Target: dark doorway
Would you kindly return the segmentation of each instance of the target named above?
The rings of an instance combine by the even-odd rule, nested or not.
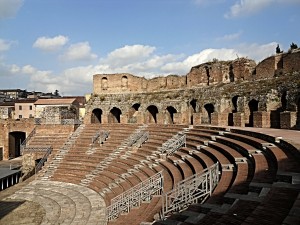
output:
[[[260,102],[254,99],[252,99],[248,104],[250,112],[249,119],[249,123],[246,125],[253,128],[254,122],[253,112],[258,111],[258,103]]]
[[[102,110],[97,108],[98,109],[94,109],[92,112],[91,121],[91,123],[102,123],[102,112],[103,114]]]
[[[110,110],[109,119],[109,123],[120,123],[120,117],[122,113],[120,109],[116,107],[114,107]]]
[[[237,111],[237,107],[238,109],[237,105],[238,97],[240,96],[234,96],[232,99],[232,103],[233,109],[232,107],[232,112],[228,114],[228,124],[229,126],[233,126],[234,124],[233,117],[233,113],[236,113]]]
[[[214,105],[210,103],[209,104],[205,104],[204,107],[206,109],[208,117],[207,123],[211,124],[211,115],[214,111]]]
[[[150,123],[157,123],[157,116],[158,110],[156,106],[152,105],[151,105],[147,107],[148,114],[147,118],[147,122]]]
[[[21,143],[25,140],[26,136],[26,134],[25,132],[21,132],[18,131],[14,132],[10,132],[9,135],[9,158],[13,158],[18,157],[21,155],[20,148]]]
[[[177,111],[174,107],[170,106],[169,106],[166,108],[169,114],[169,124],[174,124],[174,114],[178,112]]]
[[[190,121],[192,126],[194,122],[193,119],[194,121],[193,114],[194,113],[196,113],[197,101],[198,100],[194,99],[190,101],[190,106],[191,104],[193,111],[192,109],[191,116],[191,120]]]

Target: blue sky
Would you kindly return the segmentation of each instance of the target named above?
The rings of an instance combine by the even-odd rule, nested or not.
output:
[[[186,75],[191,67],[209,61],[214,58],[228,60],[243,56],[259,61],[275,53],[275,48],[278,43],[283,51],[287,51],[292,42],[300,44],[300,29],[298,29],[300,18],[300,0],[0,0],[0,89],[17,88],[47,92],[53,92],[57,89],[63,95],[82,95],[92,92],[92,75],[99,73],[120,73],[125,72],[149,78],[171,74]]]

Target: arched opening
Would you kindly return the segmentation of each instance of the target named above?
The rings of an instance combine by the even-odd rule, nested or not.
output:
[[[174,114],[178,112],[177,111],[174,107],[170,106],[169,105],[166,109],[168,112],[169,113],[168,118],[167,124],[174,124]]]
[[[253,128],[254,122],[253,112],[258,111],[258,103],[260,102],[256,101],[258,100],[252,99],[248,104],[250,112],[249,119],[249,123],[246,125]]]
[[[127,89],[128,87],[128,80],[127,76],[122,76],[121,82],[121,86],[123,89]]]
[[[103,113],[101,109],[97,108],[92,111],[91,119],[91,123],[102,123],[102,113]]]
[[[191,118],[190,121],[193,126],[194,121],[193,114],[194,113],[198,112],[197,111],[197,107],[196,109],[197,105],[197,101],[198,100],[194,99],[190,101],[190,104],[192,108],[191,114]]]
[[[16,132],[10,132],[9,135],[9,158],[13,158],[18,157],[21,155],[20,148],[21,143],[25,140],[26,136],[26,133],[24,132],[14,131]]]
[[[110,111],[108,122],[111,123],[120,123],[120,117],[122,113],[120,109],[116,107],[113,107]]]
[[[129,110],[128,116],[129,116],[128,122],[131,123],[137,123],[137,117],[138,111],[140,107],[140,104],[139,103],[135,103]]]
[[[210,124],[211,124],[211,115],[214,111],[214,105],[210,103],[206,104],[204,106],[205,110],[206,108],[207,116],[207,121],[206,122]]]
[[[232,101],[232,107],[233,105],[232,110],[232,112],[228,114],[228,124],[229,126],[233,126],[234,124],[233,117],[233,113],[236,113],[238,109],[237,103],[238,99],[239,96],[234,96],[231,101]]]
[[[104,76],[101,80],[101,84],[102,90],[107,90],[108,86],[108,79],[105,77]]]
[[[152,105],[151,105],[147,107],[147,110],[148,114],[146,119],[146,123],[157,123],[157,118],[158,110],[156,106]]]

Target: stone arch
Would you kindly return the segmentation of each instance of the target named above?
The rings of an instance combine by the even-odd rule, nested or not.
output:
[[[233,113],[239,112],[238,111],[238,100],[239,96],[237,95],[231,98],[233,99],[231,99],[232,105],[232,112],[228,114],[228,126],[233,126],[234,124],[233,117]]]
[[[122,76],[121,81],[121,88],[123,89],[127,89],[128,87],[128,77],[126,76]]]
[[[97,108],[95,109],[93,109],[91,117],[91,123],[102,123],[102,117],[103,111],[101,109]]]
[[[207,117],[207,121],[203,121],[210,124],[211,124],[211,115],[215,110],[215,108],[213,104],[212,103],[208,103],[204,105],[205,111],[206,109]]]
[[[147,110],[145,121],[147,123],[157,123],[157,119],[158,109],[155,105],[151,105],[147,107],[146,112]]]
[[[108,118],[108,123],[120,123],[121,116],[122,112],[119,108],[115,107],[113,107],[110,111]]]
[[[12,131],[14,132],[9,132],[9,158],[13,158],[18,157],[21,155],[20,148],[21,143],[26,139],[26,134],[25,132],[17,131]]]
[[[105,77],[104,76],[101,80],[101,84],[102,90],[107,90],[108,86],[108,79]]]
[[[136,103],[132,105],[128,112],[128,122],[131,123],[137,123],[137,115],[139,111],[140,105],[141,107],[140,103]]]
[[[260,102],[254,99],[250,100],[252,101],[249,101],[248,105],[250,113],[249,118],[249,123],[245,125],[247,126],[252,127],[254,126],[254,118],[253,113],[256,111],[258,111],[258,103]]]
[[[178,112],[177,111],[173,106],[168,106],[166,109],[168,113],[167,119],[166,123],[169,124],[174,124],[174,114]]]

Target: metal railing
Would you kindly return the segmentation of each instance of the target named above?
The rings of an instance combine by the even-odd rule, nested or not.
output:
[[[20,148],[21,156],[23,153],[24,149],[32,137],[35,135],[36,131],[36,127],[34,127],[34,128],[24,141],[21,143]]]
[[[48,147],[46,152],[44,156],[43,157],[36,166],[35,169],[35,174],[37,174],[41,169],[48,157],[51,153],[53,149],[51,146],[49,147]]]
[[[162,145],[159,149],[163,155],[165,152],[167,155],[171,155],[176,151],[183,146],[185,147],[186,145],[186,134],[182,133],[179,133],[175,135],[170,139],[168,140],[164,143]]]
[[[108,137],[110,133],[108,132],[110,131],[103,130],[99,130],[92,138],[92,144],[94,144],[98,139],[100,144],[104,142]]]
[[[78,119],[56,119],[54,120],[42,118],[35,118],[34,121],[35,121],[35,125],[47,124],[62,125],[78,125],[82,124],[82,121]]]
[[[107,214],[107,221],[110,221],[118,218],[121,213],[128,213],[132,208],[140,206],[142,202],[146,201],[150,201],[154,195],[160,195],[163,191],[163,177],[162,172],[159,172],[156,174],[125,192],[116,197],[111,200],[111,205],[106,208]]]
[[[28,153],[32,153],[43,152],[47,152],[49,148],[53,148],[50,146],[36,146],[34,147],[25,147],[23,150],[23,154]]]
[[[187,208],[190,204],[195,203],[203,203],[211,194],[214,189],[217,185],[219,181],[219,165],[220,164],[216,163],[199,174],[195,174],[192,176],[180,182],[176,185],[174,189],[168,192],[163,195],[163,200],[162,217],[165,218],[172,213],[181,211]]]

